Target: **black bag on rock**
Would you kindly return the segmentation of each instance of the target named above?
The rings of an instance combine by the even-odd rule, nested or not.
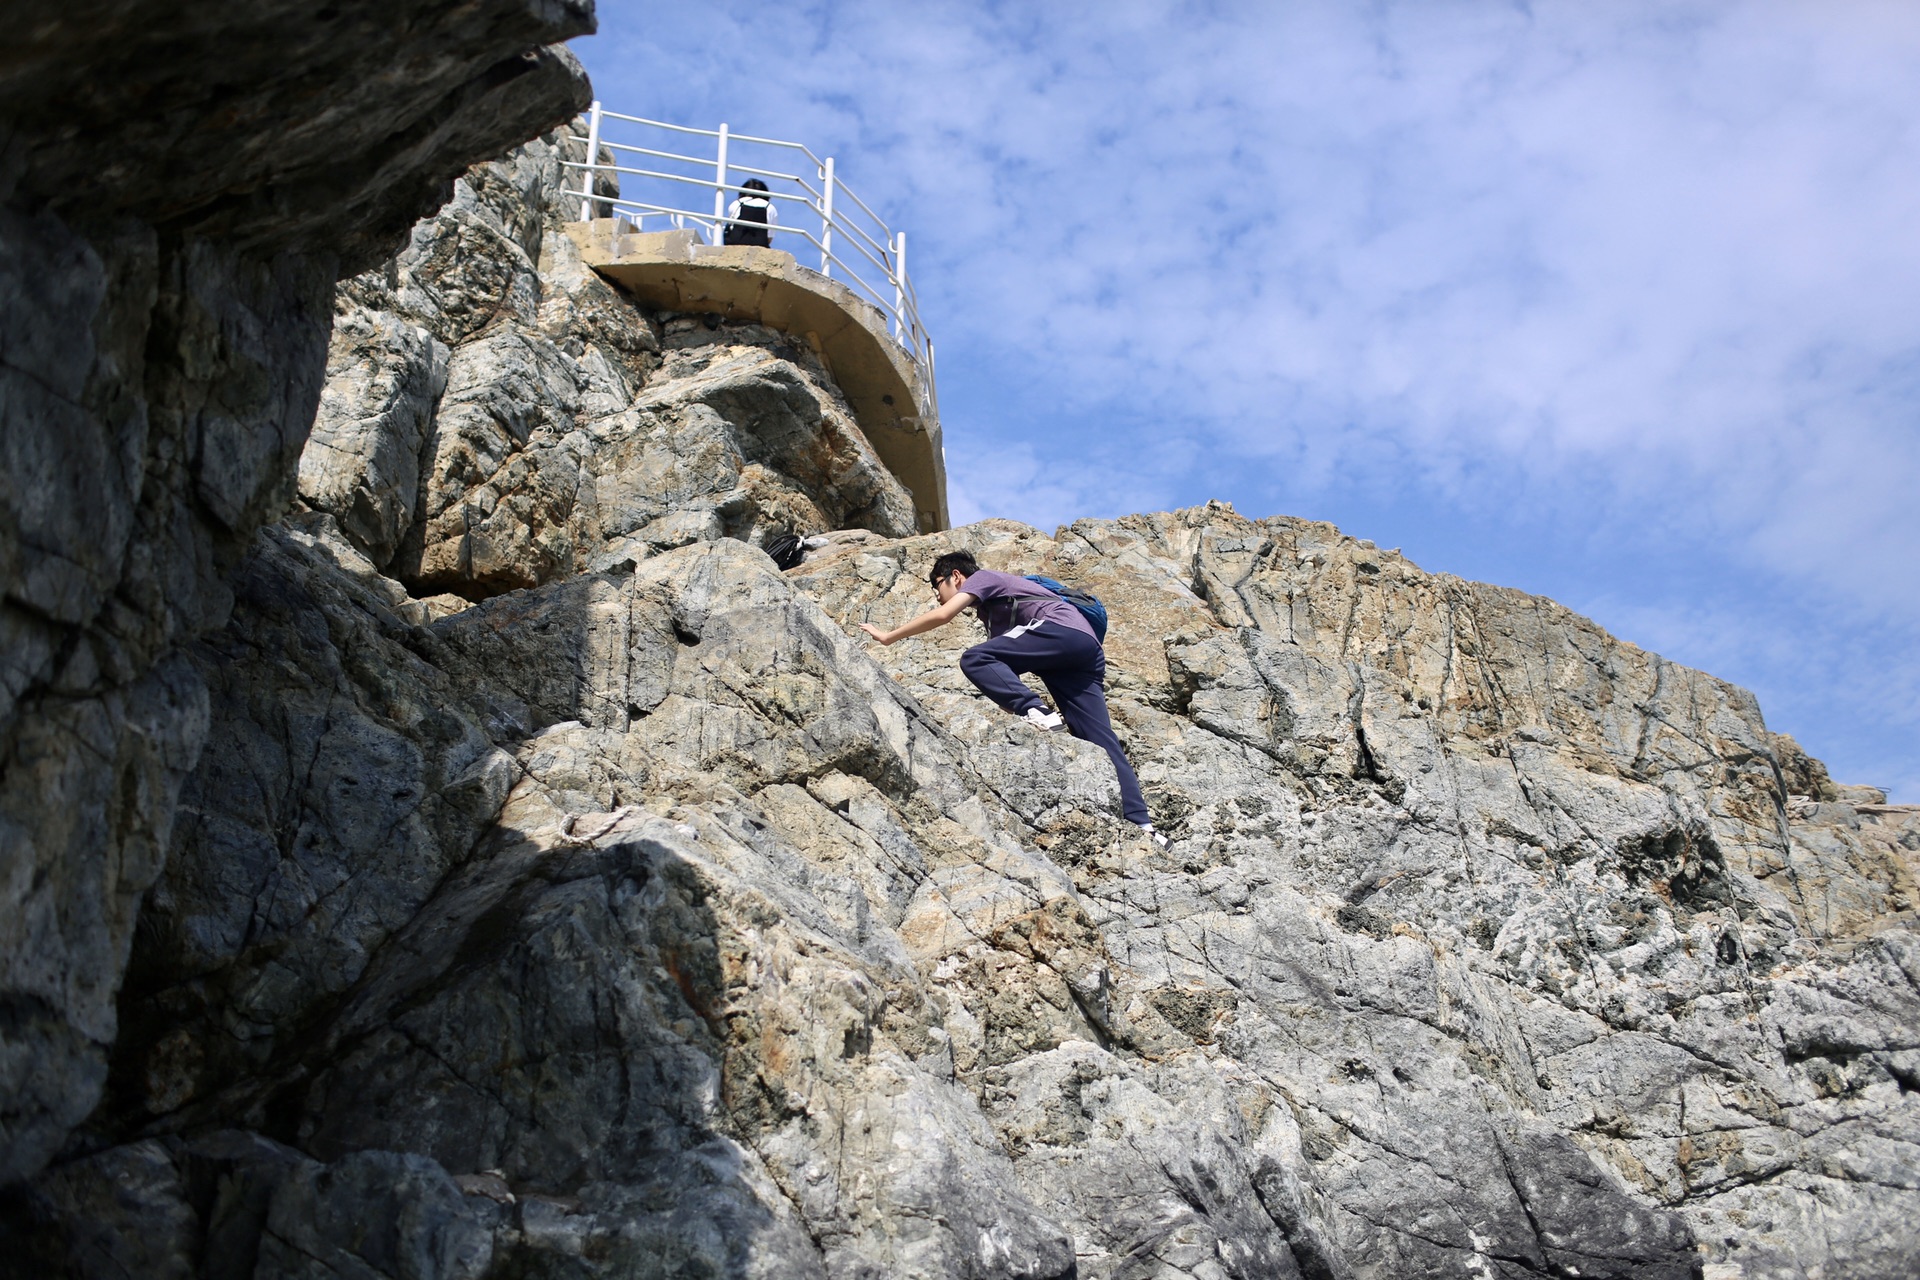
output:
[[[790,533],[781,533],[769,538],[763,543],[762,548],[774,561],[782,571],[790,570],[803,562],[805,555],[805,549],[800,538]]]

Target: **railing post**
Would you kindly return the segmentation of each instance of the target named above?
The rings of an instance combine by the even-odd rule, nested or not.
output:
[[[592,220],[592,208],[601,123],[602,108],[600,101],[594,100],[590,106],[585,176],[580,221],[585,222]]]
[[[722,122],[718,131],[718,152],[716,170],[716,188],[714,206],[714,245],[724,243],[724,222],[726,206],[727,161],[729,133],[728,125]]]
[[[833,156],[824,160],[822,172],[823,184],[823,202],[821,210],[823,225],[821,240],[822,249],[820,270],[823,276],[831,277],[831,255],[835,174],[835,162]]]
[[[908,329],[905,318],[906,246],[906,236],[904,231],[896,232],[894,282],[895,287],[894,294],[895,338],[905,343]]]

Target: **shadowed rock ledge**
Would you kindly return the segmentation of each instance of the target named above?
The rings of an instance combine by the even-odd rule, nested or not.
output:
[[[66,1059],[7,1034],[4,1116],[47,1114],[0,1210],[0,1274],[102,1276],[1110,1278],[1903,1277],[1920,1246],[1920,950],[1914,932],[1920,813],[1834,782],[1739,689],[1626,644],[1550,601],[1440,575],[1314,521],[1245,518],[1221,504],[1042,531],[999,520],[925,538],[819,362],[774,330],[643,310],[580,266],[559,226],[560,137],[548,134],[465,173],[446,204],[344,282],[301,341],[313,438],[262,463],[264,528],[215,522],[181,463],[188,572],[129,533],[127,544],[205,597],[125,681],[156,694],[67,696],[147,772],[7,813],[39,850],[71,815],[68,862],[8,865],[82,869],[110,887],[129,964],[96,965],[89,1000],[46,986],[46,1021],[96,1019]],[[958,674],[966,624],[882,650],[854,629],[921,609],[935,551],[1087,585],[1112,608],[1110,700],[1170,847],[1158,850],[1122,821],[1104,754],[997,714]],[[832,536],[790,574],[749,544],[785,527]],[[104,766],[56,743],[30,756],[92,780]],[[46,675],[9,722],[35,733],[56,688]],[[18,964],[60,954],[23,933]]]

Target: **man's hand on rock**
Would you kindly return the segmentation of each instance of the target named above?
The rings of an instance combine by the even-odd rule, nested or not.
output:
[[[975,596],[957,590],[957,586],[948,589],[952,592],[937,607],[890,631],[881,629],[874,624],[863,622],[858,625],[870,635],[884,645],[890,645],[900,640],[923,634],[948,623],[962,611],[975,603]]]

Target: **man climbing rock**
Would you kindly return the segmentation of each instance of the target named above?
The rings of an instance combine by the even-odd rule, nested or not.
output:
[[[1112,728],[1103,690],[1106,657],[1099,637],[1077,606],[1040,583],[1020,576],[979,568],[971,552],[959,551],[940,555],[928,575],[939,605],[890,632],[865,622],[860,626],[883,645],[935,630],[972,606],[984,624],[990,639],[965,651],[959,665],[971,682],[1002,708],[1046,731],[1067,727],[1074,736],[1101,746],[1111,758],[1119,781],[1124,816],[1165,845],[1165,838],[1154,833],[1139,782]],[[1053,713],[1018,677],[1027,672],[1038,674],[1060,711]]]

